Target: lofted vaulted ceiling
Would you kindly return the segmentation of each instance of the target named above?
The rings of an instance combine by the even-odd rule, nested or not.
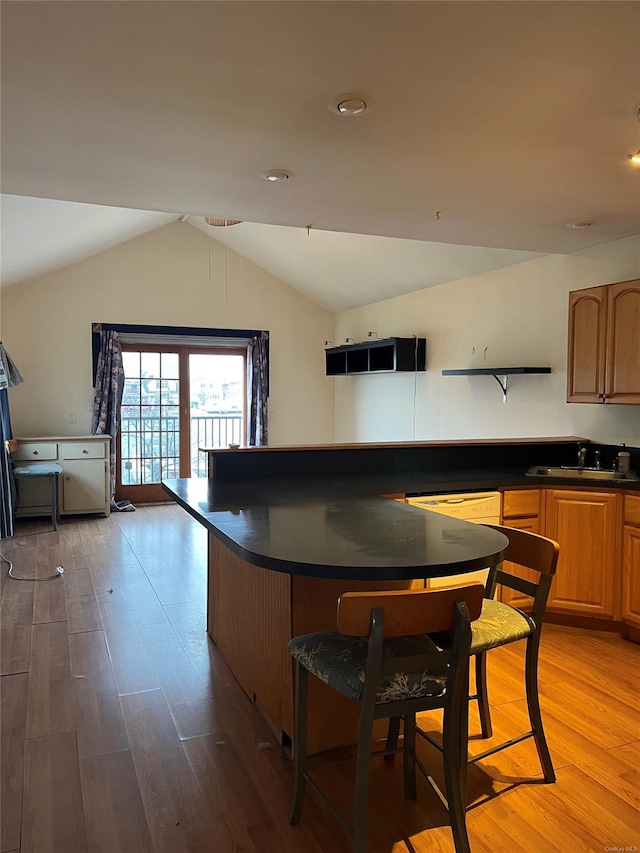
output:
[[[268,245],[286,281],[316,291],[306,231],[340,235],[321,244],[341,257],[368,256],[371,236],[387,238],[379,253],[390,256],[388,270],[408,268],[400,293],[525,259],[535,253],[564,253],[640,233],[640,168],[630,165],[628,155],[640,148],[640,126],[636,114],[640,97],[640,3],[602,0],[567,2],[474,2],[303,2],[188,2],[4,2],[2,6],[2,190],[8,195],[58,200],[177,216],[223,216],[254,224],[236,232],[237,249],[269,269]],[[344,118],[328,107],[342,93],[359,93],[369,105],[364,115]],[[357,304],[394,295],[393,286],[373,283]],[[259,173],[276,167],[295,174],[287,182],[270,184]],[[387,268],[362,262],[357,269],[365,276]],[[339,308],[327,282],[322,304]],[[566,224],[587,221],[591,227],[571,230]],[[349,248],[345,235],[366,235]],[[138,214],[132,216],[132,228],[145,228]],[[278,252],[284,247],[290,255],[284,262]]]

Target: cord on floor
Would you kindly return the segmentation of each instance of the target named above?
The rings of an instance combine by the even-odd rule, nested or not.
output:
[[[55,579],[61,576],[64,572],[64,568],[61,566],[57,566],[54,574],[40,578],[30,578],[20,577],[13,574],[13,565],[12,561],[8,559],[0,552],[0,562],[7,563],[9,567],[8,572],[8,576],[15,580],[26,581],[45,581]]]

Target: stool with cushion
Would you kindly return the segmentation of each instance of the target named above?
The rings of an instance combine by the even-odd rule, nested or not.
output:
[[[423,710],[443,709],[443,745],[446,794],[456,853],[469,853],[469,845],[465,820],[469,651],[471,640],[471,621],[479,616],[482,605],[483,588],[479,583],[455,589],[357,593],[344,593],[338,603],[337,631],[325,631],[293,638],[288,648],[295,661],[296,687],[294,742],[295,790],[290,820],[294,824],[300,821],[307,781],[311,785],[352,838],[354,853],[364,853],[366,848],[369,773],[371,755],[386,755],[388,750],[372,751],[373,722],[376,718],[403,717],[405,734],[402,749],[403,754],[405,797],[416,797],[416,765],[432,781],[415,753],[415,714]],[[308,673],[312,674],[360,707],[356,761],[353,824],[349,825],[309,774],[324,761],[309,762],[306,749]],[[451,642],[447,649],[439,649],[426,637],[429,632],[451,630]]]
[[[472,634],[470,653],[476,657],[476,692],[469,700],[477,700],[483,738],[492,737],[492,730],[487,689],[486,653],[492,649],[526,639],[525,672],[525,683],[528,712],[531,727],[527,732],[474,756],[471,761],[476,762],[528,738],[534,739],[545,782],[553,783],[556,778],[544,731],[540,707],[538,685],[538,660],[542,623],[552,580],[556,570],[559,548],[555,541],[530,532],[496,525],[486,525],[504,534],[510,540],[504,560],[528,570],[529,580],[497,567],[489,571],[481,615],[471,626]],[[525,613],[505,603],[494,600],[498,584],[526,595],[533,599],[530,613]],[[399,719],[390,721],[387,747],[393,748],[398,741]],[[444,647],[450,646],[451,638],[444,634],[432,635],[435,643]],[[438,744],[418,727],[418,733],[439,748]]]
[[[40,462],[30,462],[26,464],[13,463],[12,472],[16,485],[16,499],[15,513],[19,513],[20,503],[20,479],[45,478],[50,481],[50,501],[52,525],[54,531],[57,530],[59,517],[58,496],[58,478],[62,471],[62,466],[55,462],[44,461]],[[12,455],[18,450],[19,442],[15,439],[10,439],[5,442],[6,450]]]

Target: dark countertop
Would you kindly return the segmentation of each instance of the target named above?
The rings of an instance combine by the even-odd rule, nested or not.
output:
[[[247,562],[273,570],[319,577],[382,580],[443,576],[487,567],[507,542],[500,542],[495,531],[383,498],[385,494],[417,495],[545,486],[607,491],[612,489],[640,493],[640,482],[580,481],[526,476],[521,466],[483,469],[414,471],[306,473],[298,475],[264,475],[255,477],[164,480],[163,489],[205,527]]]
[[[315,577],[357,580],[389,580],[444,576],[485,568],[498,562],[507,544],[506,538],[496,531],[379,497],[379,484],[366,478],[348,483],[336,476],[324,478],[274,478],[228,483],[204,479],[165,480],[162,487],[188,512],[245,561],[272,570]]]

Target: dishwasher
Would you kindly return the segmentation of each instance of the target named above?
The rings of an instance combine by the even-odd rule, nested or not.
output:
[[[406,503],[412,506],[446,515],[451,517],[476,523],[492,524],[496,525],[500,524],[500,492],[475,492],[471,493],[436,495],[428,495],[406,498]],[[425,580],[425,587],[430,588],[442,587],[454,583],[486,582],[488,569],[458,575]]]

